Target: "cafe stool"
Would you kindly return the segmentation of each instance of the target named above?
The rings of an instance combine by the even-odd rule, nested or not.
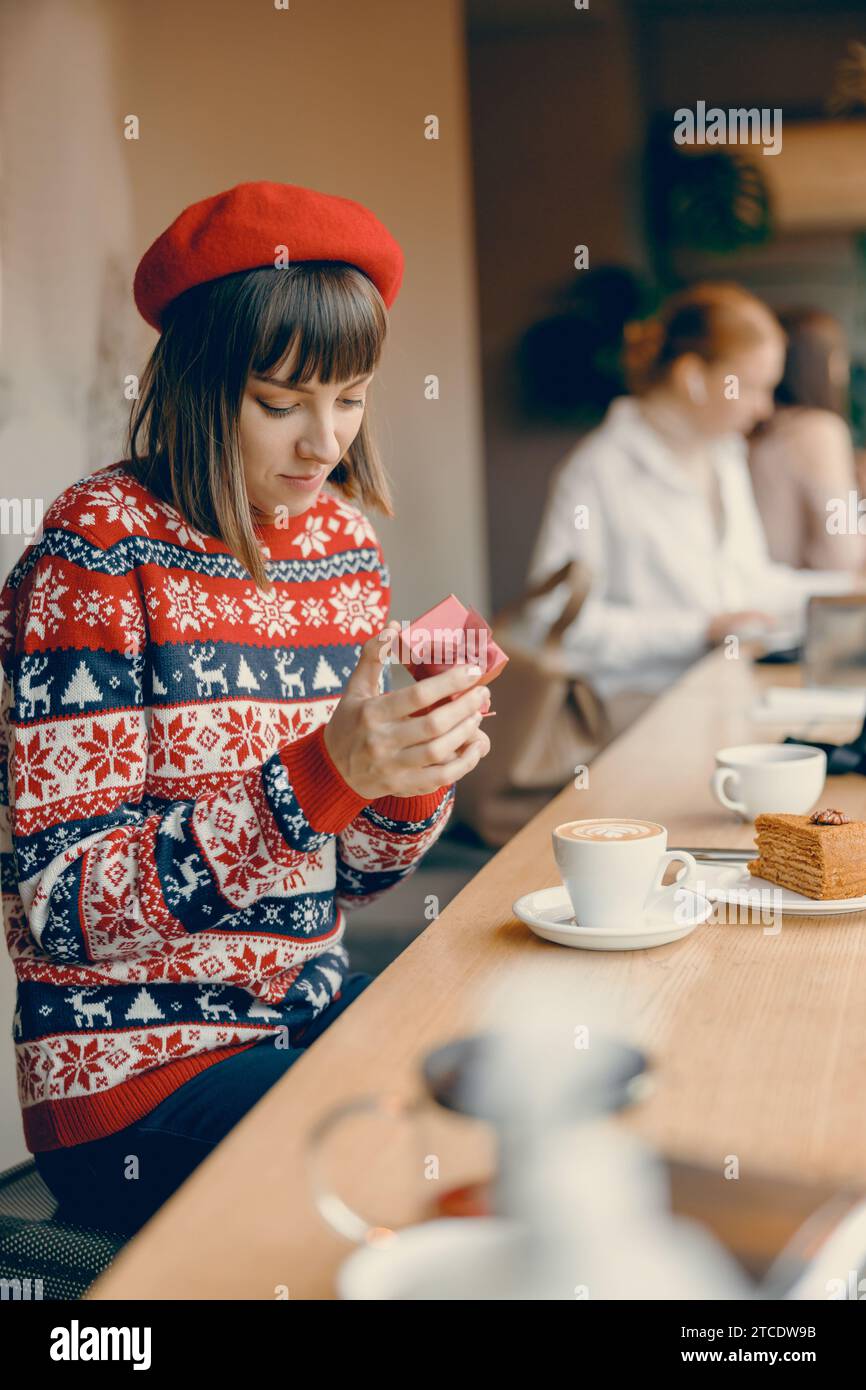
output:
[[[0,1173],[0,1300],[77,1300],[109,1265],[128,1237],[120,1234],[56,1220],[57,1200],[40,1175],[33,1161],[28,1160]]]

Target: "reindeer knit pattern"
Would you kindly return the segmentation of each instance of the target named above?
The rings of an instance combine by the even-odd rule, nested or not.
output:
[[[453,784],[424,796],[365,799],[343,780],[327,753],[322,734],[366,641],[386,626],[391,578],[367,516],[340,496],[326,491],[286,526],[257,527],[273,589],[262,592],[223,542],[197,532],[119,463],[103,468],[67,488],[46,511],[40,532],[9,575],[0,594],[0,860],[6,941],[19,980],[13,1031],[25,1141],[31,1153],[78,1144],[112,1134],[140,1119],[193,1075],[273,1034],[295,1046],[313,1019],[337,997],[348,968],[344,914],[406,879],[444,829],[453,808]]]

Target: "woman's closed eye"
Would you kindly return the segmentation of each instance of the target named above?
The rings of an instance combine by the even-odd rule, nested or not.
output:
[[[299,407],[297,404],[286,407],[277,407],[270,405],[257,397],[258,402],[268,414],[276,416],[286,416],[295,412]],[[351,399],[345,398],[339,403],[348,408],[353,409],[363,407],[366,402],[362,399]]]

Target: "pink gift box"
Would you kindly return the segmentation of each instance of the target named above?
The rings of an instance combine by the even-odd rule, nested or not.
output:
[[[442,673],[455,664],[478,664],[483,672],[474,685],[489,684],[502,672],[509,658],[493,639],[492,631],[484,618],[474,609],[465,607],[453,593],[409,624],[404,622],[395,643],[397,657],[417,681]],[[432,705],[431,709],[464,693],[457,691]]]

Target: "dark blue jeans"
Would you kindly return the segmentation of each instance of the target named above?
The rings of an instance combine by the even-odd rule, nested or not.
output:
[[[59,1202],[56,1218],[131,1236],[153,1215],[218,1143],[372,980],[372,976],[358,972],[347,975],[338,998],[305,1029],[301,1046],[277,1049],[271,1037],[202,1071],[178,1088],[141,1120],[104,1139],[34,1154],[35,1166]],[[130,1155],[137,1159],[137,1177],[128,1176]]]

